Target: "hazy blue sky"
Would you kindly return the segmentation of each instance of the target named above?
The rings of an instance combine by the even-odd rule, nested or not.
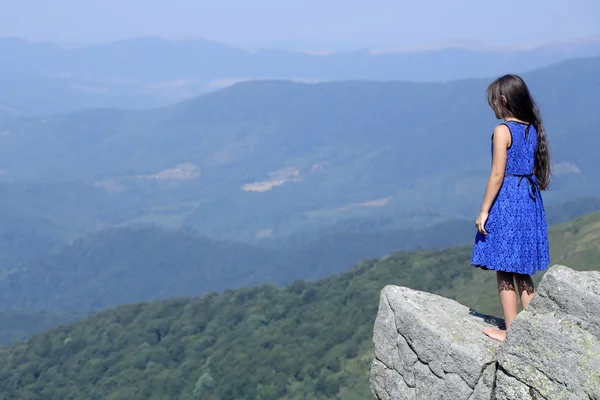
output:
[[[417,46],[461,40],[469,40],[490,44],[519,44],[566,40],[580,37],[600,35],[600,0],[414,0],[410,1],[394,0],[0,0],[0,36],[15,36],[38,40],[71,41],[102,41],[150,35],[186,35],[199,36],[232,43],[265,45],[282,43],[367,44],[393,44],[403,46]]]

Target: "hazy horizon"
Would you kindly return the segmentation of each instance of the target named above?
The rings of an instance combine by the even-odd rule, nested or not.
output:
[[[316,0],[290,0],[283,4],[270,0],[258,0],[249,5],[233,0],[222,0],[218,3],[201,3],[191,0],[178,0],[170,2],[131,0],[107,0],[101,3],[83,3],[76,0],[57,0],[49,4],[41,4],[33,0],[0,0],[0,36],[21,38],[32,41],[49,41],[61,43],[88,44],[144,37],[185,37],[202,38],[232,45],[314,50],[338,50],[368,47],[403,49],[417,49],[459,44],[468,47],[519,47],[570,41],[600,36],[600,2],[592,0],[532,0],[524,4],[517,0],[481,2],[474,0],[465,0],[460,8],[454,3],[438,0],[420,2],[381,0],[374,5],[355,1],[332,0],[325,4]]]
[[[75,41],[41,40],[12,35],[0,35],[0,39],[17,39],[33,44],[39,44],[46,43],[58,45],[65,48],[79,48],[91,46],[99,46],[107,44],[147,39],[162,39],[175,42],[192,41],[196,40],[210,42],[241,49],[269,49],[314,52],[315,54],[347,51],[370,50],[377,52],[406,52],[433,51],[453,47],[486,51],[504,51],[526,50],[548,46],[590,43],[600,43],[600,35],[584,36],[561,40],[556,40],[511,44],[492,44],[470,40],[458,40],[434,42],[420,45],[404,45],[393,43],[343,42],[334,42],[288,41],[281,41],[264,44],[248,44],[223,41],[209,37],[198,35],[160,35],[145,35],[122,38],[93,41]]]

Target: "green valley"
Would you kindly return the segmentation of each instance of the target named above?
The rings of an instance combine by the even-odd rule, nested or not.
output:
[[[280,285],[288,284],[297,279],[314,280],[346,271],[359,260],[377,258],[395,251],[411,251],[417,249],[440,249],[471,243],[474,233],[471,220],[449,221],[419,228],[395,228],[393,218],[367,224],[364,220],[346,224],[313,238],[299,237],[290,242],[275,242],[269,247],[259,247],[233,241],[207,238],[192,231],[166,229],[155,225],[134,225],[108,229],[77,238],[74,242],[49,253],[47,248],[56,242],[35,242],[33,237],[25,237],[28,247],[18,248],[14,235],[19,232],[18,226],[6,226],[13,236],[13,240],[0,243],[8,250],[3,257],[14,261],[17,256],[25,258],[21,263],[9,263],[0,277],[0,309],[57,310],[94,311],[123,304],[185,296],[197,296],[207,292],[246,287],[268,282]],[[593,197],[550,206],[547,210],[549,224],[553,225],[600,209],[600,199]]]

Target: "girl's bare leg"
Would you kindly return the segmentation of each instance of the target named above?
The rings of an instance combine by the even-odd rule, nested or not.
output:
[[[518,312],[517,296],[514,281],[514,275],[511,273],[497,271],[497,279],[501,305],[503,310],[506,328],[508,330],[513,321],[516,317]],[[488,336],[496,340],[503,341],[506,337],[506,330],[487,328],[483,332]]]
[[[520,297],[522,309],[526,309],[533,298],[535,294],[535,289],[533,281],[530,275],[515,274],[515,278],[516,284]]]

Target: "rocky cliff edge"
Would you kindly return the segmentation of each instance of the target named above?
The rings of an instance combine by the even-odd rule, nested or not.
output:
[[[371,388],[375,398],[382,400],[417,399],[478,400],[593,400],[600,400],[600,272],[576,272],[564,266],[554,266],[545,274],[529,307],[520,313],[508,332],[506,342],[500,343],[482,335],[483,328],[489,326],[503,326],[502,320],[480,314],[452,300],[432,294],[395,286],[387,286],[382,290],[373,335],[375,355],[371,368]]]

